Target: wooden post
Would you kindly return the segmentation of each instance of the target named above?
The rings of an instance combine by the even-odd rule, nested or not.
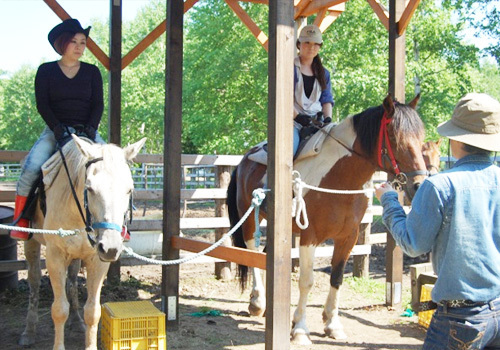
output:
[[[266,295],[267,299],[266,318],[265,350],[273,349],[286,350],[290,349],[290,303],[291,281],[291,242],[292,236],[291,203],[292,194],[291,175],[293,166],[292,151],[293,79],[293,62],[295,45],[293,16],[294,2],[289,0],[276,0],[269,2],[269,75],[268,132],[269,147],[268,168],[268,178],[271,191],[269,198],[269,218],[267,232],[267,269],[266,278],[267,286]]]
[[[227,189],[231,178],[231,167],[227,166],[216,166],[216,187],[220,188]],[[232,279],[231,266],[231,262],[219,262],[215,264],[215,272],[216,278],[224,280],[228,280]],[[216,205],[215,212],[215,217],[228,217],[228,212],[227,205],[225,200],[215,200]],[[215,242],[222,238],[222,236],[228,232],[228,229],[223,228],[215,229]],[[221,245],[224,246],[232,246],[231,241],[229,238]]]
[[[109,90],[109,108],[108,131],[108,142],[121,146],[121,52],[122,30],[122,0],[110,0],[110,41],[109,45],[110,51]],[[111,264],[107,276],[108,282],[113,283],[119,283],[120,279],[120,270],[121,264],[119,260]]]
[[[165,116],[164,155],[163,225],[163,235],[162,256],[164,260],[179,259],[179,250],[171,247],[171,241],[172,237],[178,236],[180,231],[180,199],[181,177],[181,162],[182,92],[183,48],[183,0],[167,0],[166,13],[167,22],[166,49]],[[162,265],[162,311],[165,312],[169,331],[178,329],[179,323],[179,265]]]
[[[365,278],[369,278],[369,255],[355,255],[353,258],[353,276]],[[371,229],[371,223],[360,223],[359,234],[357,244],[369,244],[369,237]]]
[[[405,0],[390,0],[389,27],[389,91],[398,101],[405,102],[405,31],[399,36],[398,25],[398,21],[405,8]],[[387,234],[386,257],[386,305],[393,306],[401,304],[402,300],[402,283],[403,261],[403,254],[401,248],[396,245],[392,235]]]

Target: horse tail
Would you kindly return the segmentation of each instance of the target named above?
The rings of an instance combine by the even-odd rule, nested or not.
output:
[[[230,183],[228,185],[226,205],[227,204],[230,223],[232,229],[240,220],[240,216],[238,212],[237,203],[237,168],[232,172]],[[233,246],[241,248],[247,248],[244,240],[243,233],[241,226],[233,233],[232,238]],[[244,290],[247,284],[248,276],[248,266],[238,264],[238,268],[237,275],[240,279],[241,290]]]

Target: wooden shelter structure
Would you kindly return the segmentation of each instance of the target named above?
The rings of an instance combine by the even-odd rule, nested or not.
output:
[[[344,10],[346,0],[224,0],[269,53],[268,75],[269,79],[268,139],[269,147],[268,173],[271,192],[269,200],[267,267],[266,349],[288,349],[290,328],[291,220],[291,195],[292,147],[291,118],[293,102],[293,64],[296,26],[304,23],[309,16],[315,16],[314,23],[324,32]],[[166,19],[161,23],[128,53],[122,56],[122,0],[110,0],[110,40],[109,57],[89,38],[87,47],[109,71],[109,141],[121,145],[121,72],[166,30],[166,77],[164,155],[164,166],[165,172],[163,202],[163,259],[175,259],[179,257],[179,250],[171,247],[171,242],[179,233],[181,173],[182,80],[183,62],[183,14],[196,4],[198,0],[167,0]],[[420,0],[388,0],[388,9],[378,0],[366,0],[388,32],[389,44],[388,62],[389,68],[388,90],[397,100],[405,101],[405,30]],[[162,308],[167,316],[167,328],[174,331],[179,323],[178,313],[179,265],[163,266],[162,297]],[[391,305],[401,303],[402,253],[388,234],[388,244],[391,248],[387,258],[387,303]],[[269,5],[269,34],[265,34],[242,8],[239,2],[250,2]],[[63,20],[72,17],[54,0],[42,0]]]

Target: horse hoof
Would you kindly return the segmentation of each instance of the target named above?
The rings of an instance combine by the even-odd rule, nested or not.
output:
[[[297,332],[292,335],[292,338],[291,343],[295,345],[311,345],[312,343],[309,334],[308,334],[301,332]]]
[[[265,309],[263,309],[259,307],[252,304],[250,304],[248,308],[250,315],[260,317],[264,315]]]
[[[342,329],[337,329],[325,328],[325,334],[329,337],[338,340],[342,340],[347,339],[347,335],[345,333]]]

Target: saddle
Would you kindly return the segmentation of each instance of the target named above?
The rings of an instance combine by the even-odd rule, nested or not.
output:
[[[301,128],[301,138],[297,152],[294,158],[294,162],[299,160],[318,155],[321,151],[325,139],[330,132],[337,124],[335,123],[330,123],[321,128],[319,128],[312,126]],[[253,152],[248,157],[248,159],[267,166],[267,141],[264,141],[255,146]]]

